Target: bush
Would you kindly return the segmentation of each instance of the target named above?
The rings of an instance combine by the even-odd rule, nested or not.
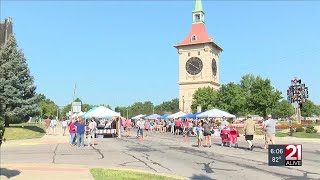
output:
[[[309,128],[307,128],[306,131],[306,133],[314,133],[314,130],[313,130]]]
[[[314,128],[314,126],[313,125],[309,125],[305,128],[313,130]]]
[[[276,124],[276,129],[288,129],[289,128],[288,124],[278,124],[277,126]]]
[[[302,127],[298,127],[297,129],[296,127],[296,132],[304,132],[304,128]]]

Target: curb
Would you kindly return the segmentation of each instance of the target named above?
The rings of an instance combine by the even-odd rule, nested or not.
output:
[[[11,168],[17,170],[33,170],[37,171],[38,170],[46,172],[62,171],[67,172],[77,172],[72,170],[84,171],[88,171],[88,172],[92,177],[91,171],[89,170],[94,169],[113,170],[128,171],[144,173],[149,174],[157,175],[183,180],[187,179],[187,178],[179,176],[163,173],[159,173],[151,171],[143,170],[136,169],[111,167],[99,166],[90,166],[90,167],[82,165],[62,164],[42,164],[24,163],[20,163],[14,164],[16,163],[13,163],[9,164],[1,164],[2,169],[3,168]]]

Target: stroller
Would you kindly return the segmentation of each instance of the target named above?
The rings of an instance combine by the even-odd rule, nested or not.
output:
[[[233,143],[235,148],[239,147],[238,146],[237,139],[239,136],[240,138],[239,133],[236,129],[229,129],[225,128],[221,130],[220,135],[222,141],[221,146],[227,146],[232,147],[232,145]]]

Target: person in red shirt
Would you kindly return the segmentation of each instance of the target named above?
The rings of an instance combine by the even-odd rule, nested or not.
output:
[[[75,137],[76,133],[75,120],[73,119],[69,125],[69,132],[70,136],[69,143],[71,146],[74,145],[75,145],[75,139],[76,139]]]
[[[179,135],[180,134],[181,126],[181,120],[180,119],[176,119],[175,121],[175,125],[176,135]]]
[[[126,120],[126,135],[124,136],[129,137],[129,132],[132,125],[132,123],[130,119]]]
[[[50,126],[51,120],[49,117],[46,117],[45,121],[46,135],[48,135],[50,130]]]

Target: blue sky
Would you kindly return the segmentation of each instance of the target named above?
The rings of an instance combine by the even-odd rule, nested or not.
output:
[[[14,27],[19,46],[23,49],[37,86],[37,92],[42,93],[60,105],[65,105],[71,101],[75,82],[77,86],[76,96],[80,97],[85,103],[96,104],[109,104],[113,107],[129,105],[136,101],[142,101],[149,100],[156,104],[178,97],[178,54],[173,45],[183,40],[189,32],[191,25],[191,12],[194,6],[194,1],[95,1],[91,2],[79,1],[47,1],[43,2],[35,1],[1,1],[1,21],[10,15],[13,19]],[[320,75],[319,71],[320,63],[320,3],[315,1],[286,1],[282,2],[270,1],[244,1],[240,2],[230,1],[203,1],[207,31],[224,50],[220,57],[220,71],[221,83],[238,82],[244,74],[250,73],[271,79],[274,87],[283,92],[284,96],[291,79],[297,75],[309,88],[310,99],[320,105]]]

